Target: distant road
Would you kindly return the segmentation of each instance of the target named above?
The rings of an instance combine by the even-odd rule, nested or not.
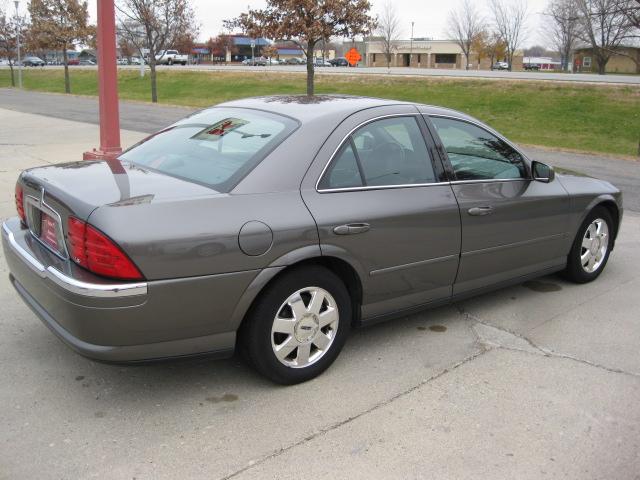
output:
[[[388,69],[381,67],[365,67],[357,68],[335,67],[318,67],[315,71],[320,74],[351,75],[383,75],[406,76],[444,77],[498,80],[502,79],[515,80],[529,80],[583,83],[602,83],[636,85],[640,86],[640,75],[629,75],[609,74],[605,75],[589,74],[574,74],[526,71],[511,72],[505,71],[433,69],[400,67],[395,67]],[[191,65],[185,66],[175,65],[173,66],[158,66],[159,70],[194,71],[219,71],[257,73],[271,72],[294,73],[304,73],[306,66],[277,65],[264,67],[257,67],[237,65]],[[95,66],[73,66],[72,69],[95,69]],[[121,69],[139,70],[139,66],[120,66]],[[52,69],[63,68],[57,66],[47,66],[46,69]]]

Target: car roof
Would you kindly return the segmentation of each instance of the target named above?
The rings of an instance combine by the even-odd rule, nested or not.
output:
[[[266,111],[294,118],[302,123],[310,122],[321,117],[325,119],[332,116],[338,123],[353,113],[375,107],[399,105],[413,105],[419,108],[424,113],[428,114],[443,115],[472,119],[463,113],[450,109],[397,100],[334,94],[321,94],[310,97],[305,95],[279,95],[248,98],[221,103],[216,107],[226,107],[245,108]]]

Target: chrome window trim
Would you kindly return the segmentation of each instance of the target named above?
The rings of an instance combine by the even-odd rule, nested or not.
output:
[[[393,189],[404,188],[414,188],[438,185],[447,185],[451,182],[446,181],[442,182],[433,182],[416,184],[412,184],[368,186],[352,187],[334,188],[320,189],[319,184],[337,154],[346,142],[355,131],[368,124],[385,118],[408,117],[419,117],[423,114],[419,112],[405,112],[407,113],[389,114],[382,115],[364,121],[353,128],[346,134],[332,154],[322,170],[315,184],[315,189],[317,193],[331,193],[346,192],[368,190]],[[430,158],[430,162],[435,159]],[[425,145],[428,146],[425,139]]]
[[[515,145],[501,134],[490,127],[481,123],[470,119],[442,114],[432,114],[424,113],[422,114],[430,118],[441,118],[468,123],[477,127],[493,135],[507,144],[522,157],[528,177],[523,177],[515,179],[492,179],[470,180],[457,180],[450,182],[453,184],[461,183],[480,182],[501,181],[528,180],[532,179],[530,164],[531,160]],[[445,148],[444,152],[447,156],[448,161],[448,154]],[[435,129],[436,135],[437,133],[437,129]]]
[[[451,185],[467,184],[484,183],[493,183],[512,182],[516,182],[521,181],[528,182],[533,180],[530,178],[508,178],[506,179],[487,179],[465,180],[460,180],[450,181]]]
[[[332,193],[347,192],[356,191],[379,190],[384,190],[404,188],[410,188],[425,187],[443,185],[449,185],[451,182],[435,182],[431,183],[407,184],[376,186],[350,187],[316,190],[320,193]]]
[[[98,284],[80,281],[68,276],[52,266],[45,267],[41,262],[19,244],[15,238],[15,236],[6,223],[3,223],[3,235],[7,240],[9,246],[40,278],[49,280],[68,292],[78,295],[87,297],[112,298],[117,298],[146,295],[148,290],[148,282],[143,282],[116,284]]]

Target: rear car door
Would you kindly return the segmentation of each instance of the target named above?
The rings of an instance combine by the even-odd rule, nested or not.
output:
[[[569,196],[558,180],[547,183],[532,180],[530,172],[530,162],[508,142],[487,127],[471,120],[432,114],[430,120],[440,145],[440,150],[452,180],[452,187],[460,207],[462,230],[462,244],[459,270],[454,287],[454,295],[472,292],[536,272],[552,271],[567,260],[563,249],[567,232],[569,209]]]
[[[363,286],[362,319],[367,320],[400,310],[449,298],[457,269],[460,244],[460,224],[458,206],[439,159],[435,158],[433,141],[424,137],[428,134],[424,120],[412,105],[380,107],[361,111],[347,118],[329,137],[319,152],[303,182],[301,190],[304,201],[316,221],[323,255],[344,259],[358,271]]]

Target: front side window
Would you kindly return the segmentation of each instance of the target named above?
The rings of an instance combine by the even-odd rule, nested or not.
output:
[[[293,120],[277,115],[243,109],[234,109],[214,108],[195,115],[176,125],[154,135],[131,148],[121,155],[120,159],[173,176],[209,186],[221,192],[228,192],[249,172],[291,133],[298,126]]]
[[[346,139],[319,183],[319,189],[329,189],[386,186],[423,184],[436,182],[434,170],[425,142],[415,117],[393,117],[372,122],[360,128]]]
[[[444,146],[451,164],[458,180],[518,179],[527,177],[524,161],[521,155],[505,142],[487,131],[468,122],[448,118],[432,117],[431,119]]]

